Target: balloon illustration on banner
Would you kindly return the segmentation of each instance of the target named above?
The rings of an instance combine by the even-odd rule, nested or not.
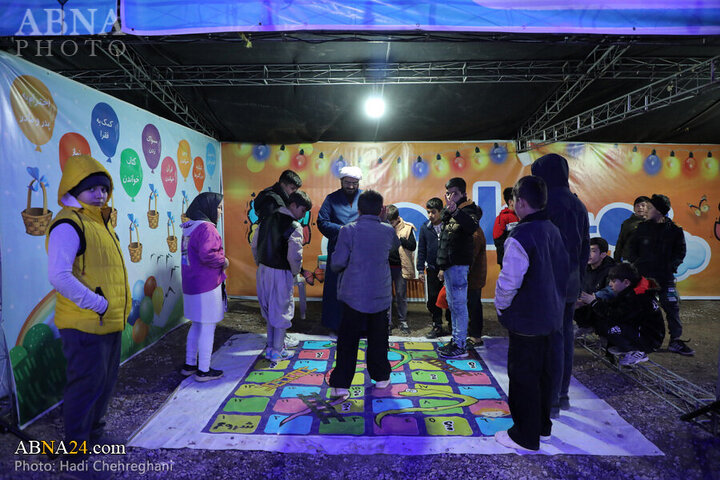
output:
[[[703,160],[701,169],[703,177],[709,180],[715,179],[718,175],[719,167],[718,162],[719,161],[712,156],[712,152],[708,152],[707,157]]]
[[[449,164],[447,158],[443,155],[438,153],[435,159],[432,163],[432,169],[435,176],[439,178],[444,178],[448,175],[449,169]]]
[[[290,160],[290,154],[288,150],[283,143],[275,152],[271,160],[272,167],[285,169],[288,165]]]
[[[108,157],[106,162],[111,162],[113,156],[115,155],[119,139],[119,121],[115,112],[111,106],[104,102],[100,102],[93,108],[91,116],[91,129],[93,134],[103,153]]]
[[[681,171],[681,167],[680,160],[675,156],[675,152],[671,150],[670,156],[665,159],[665,164],[663,168],[663,173],[666,178],[671,179],[675,178],[679,175]]]
[[[464,171],[465,167],[467,163],[463,157],[461,155],[459,151],[455,151],[455,157],[452,162],[451,165],[452,169],[456,172],[460,173],[460,172]]]
[[[164,189],[171,201],[176,192],[177,186],[177,168],[172,158],[168,156],[164,158],[161,167],[161,178]]]
[[[682,167],[683,171],[686,176],[690,177],[694,176],[697,172],[697,162],[694,157],[693,152],[690,152],[688,157],[685,161]]]
[[[201,193],[205,178],[205,170],[203,158],[199,157],[195,157],[193,167],[193,178],[195,186],[199,193]]]
[[[654,148],[651,154],[646,158],[643,164],[643,168],[648,175],[655,175],[659,173],[662,167],[662,163],[660,159],[656,154],[656,150]]]
[[[637,146],[634,146],[629,160],[626,165],[626,169],[631,173],[638,173],[642,168],[643,164],[643,160],[641,155],[638,150]]]
[[[70,132],[62,136],[59,143],[59,162],[61,170],[63,170],[68,158],[80,155],[92,155],[88,141],[83,136],[78,133]]]
[[[10,99],[14,116],[21,130],[31,143],[36,145],[35,151],[41,151],[40,146],[48,142],[52,137],[57,111],[57,107],[50,92],[43,82],[31,75],[23,75],[15,78],[10,89]]]
[[[340,156],[336,161],[332,163],[331,168],[332,173],[336,178],[340,178],[340,171],[345,165],[346,167],[346,163],[342,155],[340,155]]]
[[[422,179],[428,176],[429,170],[428,164],[423,160],[421,156],[418,156],[416,161],[413,163],[412,170],[413,174],[417,179]]]
[[[179,143],[177,154],[178,162],[178,166],[181,173],[185,181],[187,181],[187,177],[190,171],[191,163],[192,165],[191,157],[190,146],[187,140],[182,139]]]
[[[133,149],[127,148],[121,152],[120,178],[122,186],[125,191],[131,198],[134,202],[134,197],[138,194],[142,185],[143,174],[140,162],[139,156]]]
[[[471,163],[475,170],[483,170],[488,166],[490,161],[488,153],[484,150],[476,146],[473,154]]]
[[[151,169],[151,173],[154,173],[154,170],[157,166],[160,160],[161,154],[161,138],[158,129],[152,124],[147,124],[142,131],[142,147],[146,162]]]
[[[506,146],[499,146],[498,143],[494,143],[494,145],[490,152],[490,159],[494,162],[492,163],[500,164],[504,163],[508,155],[508,152]]]
[[[298,155],[294,156],[291,162],[293,169],[301,171],[304,170],[307,165],[308,161],[307,157],[305,153],[304,149],[300,149]]]
[[[252,152],[256,160],[260,162],[264,162],[268,158],[270,154],[270,147],[265,144],[254,145]]]
[[[208,143],[206,150],[206,169],[209,176],[213,176],[214,174],[217,162],[217,158],[215,146],[212,144]]]

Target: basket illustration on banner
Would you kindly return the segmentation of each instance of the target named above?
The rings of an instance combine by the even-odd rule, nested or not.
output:
[[[117,227],[117,218],[118,212],[116,208],[114,206],[114,199],[112,196],[110,199],[110,209],[111,207],[110,222],[112,227],[115,228]]]
[[[167,234],[168,232],[167,240],[169,251],[173,253],[177,251],[177,246],[178,242],[177,238],[175,234],[174,224],[175,220],[170,211],[167,212],[168,217],[167,226]],[[169,233],[172,226],[172,235]]]
[[[27,167],[27,171],[34,178],[28,186],[27,201],[26,209],[21,212],[21,214],[27,234],[34,236],[44,236],[51,221],[53,214],[47,207],[47,192],[46,187],[49,186],[44,176],[40,177],[38,168],[34,167]],[[31,207],[32,192],[38,190],[39,187],[42,191],[43,197],[43,207]]]
[[[137,220],[133,214],[128,214],[130,221],[129,232],[130,238],[130,242],[128,246],[130,257],[131,262],[137,263],[141,260],[142,256],[142,244],[140,243],[139,232],[139,224]],[[136,231],[137,242],[132,241],[132,231]]]
[[[180,219],[181,217],[181,222],[184,223],[188,221],[190,219],[185,214],[186,209],[189,205],[190,204],[189,200],[185,191],[184,190],[181,192],[183,197],[182,204],[182,209]]]
[[[148,202],[148,209],[147,216],[150,229],[156,229],[159,224],[159,213],[157,209],[157,200],[158,194],[153,184],[149,184],[151,191]],[[153,211],[150,209],[153,198],[155,202]]]

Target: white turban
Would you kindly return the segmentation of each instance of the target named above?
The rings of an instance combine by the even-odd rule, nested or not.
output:
[[[362,179],[362,172],[360,168],[355,166],[345,166],[340,169],[339,174],[340,179],[346,177],[350,177],[355,179],[359,181]]]

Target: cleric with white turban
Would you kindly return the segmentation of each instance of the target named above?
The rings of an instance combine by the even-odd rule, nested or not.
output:
[[[346,166],[341,168],[339,173],[341,188],[328,195],[325,199],[318,214],[318,227],[320,231],[328,240],[327,251],[328,255],[323,292],[322,324],[336,334],[339,327],[342,314],[342,306],[337,299],[337,274],[329,268],[340,228],[345,225],[356,220],[358,216],[357,202],[360,192],[359,183],[362,178],[362,172],[358,166]]]

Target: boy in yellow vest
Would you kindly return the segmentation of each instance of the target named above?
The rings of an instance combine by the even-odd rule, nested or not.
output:
[[[111,211],[107,204],[113,188],[112,179],[103,165],[88,155],[73,157],[66,163],[58,190],[58,203],[62,208],[49,227],[46,243],[48,254],[48,279],[58,293],[54,320],[62,339],[64,355],[67,361],[67,382],[65,390],[63,411],[65,430],[65,444],[71,441],[78,442],[78,451],[83,446],[89,450],[92,443],[98,442],[103,434],[105,423],[103,419],[117,378],[121,348],[121,335],[131,308],[131,292],[120,243],[109,220]],[[81,460],[84,455],[77,455],[73,460]]]

